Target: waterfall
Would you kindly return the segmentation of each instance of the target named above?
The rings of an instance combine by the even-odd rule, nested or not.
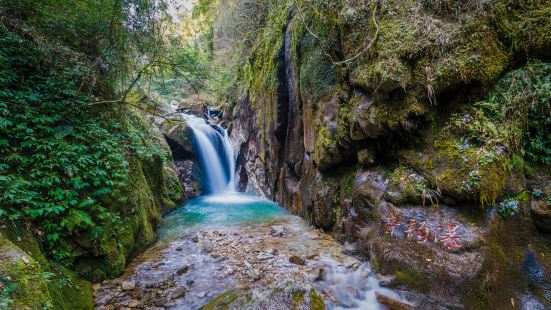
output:
[[[235,192],[235,157],[231,140],[229,137],[228,131],[219,125],[211,125],[205,119],[188,114],[182,114],[188,125],[192,129],[194,140],[194,149],[199,159],[200,165],[205,175],[203,182],[207,192],[210,194],[216,194],[226,192]],[[210,120],[210,110],[207,116]]]

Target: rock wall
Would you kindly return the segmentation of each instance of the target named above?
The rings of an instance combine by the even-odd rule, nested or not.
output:
[[[537,165],[536,172],[511,164],[515,157],[506,152],[487,162],[480,146],[462,143],[461,134],[450,127],[455,115],[489,93],[495,83],[507,72],[523,66],[530,57],[548,61],[550,55],[549,12],[544,1],[529,2],[485,1],[480,3],[438,2],[439,3],[396,1],[376,1],[367,6],[353,1],[343,1],[318,10],[306,7],[286,6],[290,17],[283,27],[262,37],[243,71],[252,70],[246,96],[233,110],[233,137],[240,145],[238,168],[242,189],[251,188],[334,235],[339,240],[353,243],[358,254],[370,259],[376,271],[389,276],[388,283],[422,309],[440,308],[499,309],[531,305],[551,307],[549,280],[533,282],[522,267],[531,256],[545,275],[550,276],[548,260],[551,250],[544,222],[548,219],[541,197],[530,195],[535,189],[549,195],[549,166]],[[521,212],[506,220],[492,208],[505,198],[515,201]],[[263,85],[267,66],[275,85]],[[519,28],[528,35],[519,37]],[[499,238],[507,234],[507,242]]]

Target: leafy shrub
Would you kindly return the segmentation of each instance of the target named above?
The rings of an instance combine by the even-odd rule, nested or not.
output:
[[[551,64],[537,61],[531,61],[523,68],[512,71],[499,81],[494,90],[483,100],[476,103],[463,114],[455,115],[453,119],[453,125],[472,141],[484,146],[489,153],[498,155],[505,152],[521,155],[529,161],[548,165],[551,164],[551,106]]]
[[[0,275],[0,309],[9,309],[11,304],[13,303],[13,301],[10,297],[10,294],[15,290],[16,286],[14,283],[13,283],[8,279]]]
[[[109,118],[92,111],[87,105],[92,99],[86,95],[78,93],[80,77],[87,72],[79,70],[79,63],[69,61],[60,69],[44,64],[43,59],[55,52],[34,41],[15,32],[0,24],[0,216],[0,220],[19,220],[33,223],[43,240],[50,255],[66,264],[71,264],[71,252],[64,242],[65,237],[87,231],[93,239],[106,237],[105,227],[119,220],[118,210],[113,210],[108,204],[116,201],[126,183],[129,172],[128,154],[135,154],[140,157],[167,156],[155,144],[144,137],[148,129],[138,124],[126,124],[117,119]],[[112,108],[110,114],[125,113]]]
[[[504,201],[496,205],[496,209],[499,214],[504,217],[508,217],[516,215],[520,212],[520,203],[516,200],[512,198],[509,198]]]

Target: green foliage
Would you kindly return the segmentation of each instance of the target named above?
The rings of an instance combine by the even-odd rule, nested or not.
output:
[[[148,91],[160,96],[164,100],[178,100],[188,95],[195,94],[204,91],[212,91],[208,82],[212,81],[216,75],[212,73],[212,68],[209,64],[208,56],[203,53],[197,48],[185,42],[176,36],[171,36],[166,45],[162,61],[163,64],[154,79],[141,81],[142,86],[147,86]]]
[[[499,214],[504,217],[510,217],[515,215],[519,213],[520,211],[520,204],[516,199],[512,198],[507,198],[502,202],[496,205],[496,209]]]
[[[491,162],[503,152],[522,155],[527,160],[538,163],[551,164],[551,103],[551,64],[533,61],[522,68],[511,72],[501,79],[494,90],[483,100],[476,103],[463,114],[455,115],[453,119],[453,126],[461,131],[470,141],[485,146],[487,156],[481,160]]]
[[[0,24],[0,146],[0,220],[20,220],[32,222],[42,234],[48,253],[58,260],[70,265],[72,257],[70,249],[65,246],[64,237],[87,231],[93,239],[109,237],[104,227],[119,220],[118,211],[109,209],[108,203],[116,200],[125,185],[129,173],[127,155],[136,154],[141,157],[161,156],[166,157],[159,148],[145,138],[146,128],[121,123],[115,118],[102,117],[87,106],[91,99],[84,93],[78,94],[80,77],[88,72],[81,71],[78,62],[68,62],[60,69],[44,64],[43,59],[54,51],[45,51],[42,45]]]
[[[16,285],[9,280],[9,279],[4,277],[0,274],[0,309],[9,309],[11,304],[13,303],[13,301],[10,297],[10,294],[16,289]]]

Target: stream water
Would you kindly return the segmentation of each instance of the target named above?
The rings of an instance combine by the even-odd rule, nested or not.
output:
[[[345,254],[343,247],[329,236],[309,226],[300,218],[290,214],[271,201],[233,191],[234,156],[227,133],[223,128],[209,125],[205,120],[185,114],[186,121],[193,129],[196,149],[206,176],[204,182],[209,191],[208,195],[192,200],[166,217],[159,232],[159,240],[155,245],[139,256],[128,266],[124,275],[117,279],[103,282],[95,291],[96,307],[104,309],[123,307],[140,308],[197,309],[229,289],[253,289],[287,281],[311,284],[321,293],[328,309],[381,309],[375,294],[381,294],[400,300],[399,295],[388,289],[382,288],[367,263]]]

